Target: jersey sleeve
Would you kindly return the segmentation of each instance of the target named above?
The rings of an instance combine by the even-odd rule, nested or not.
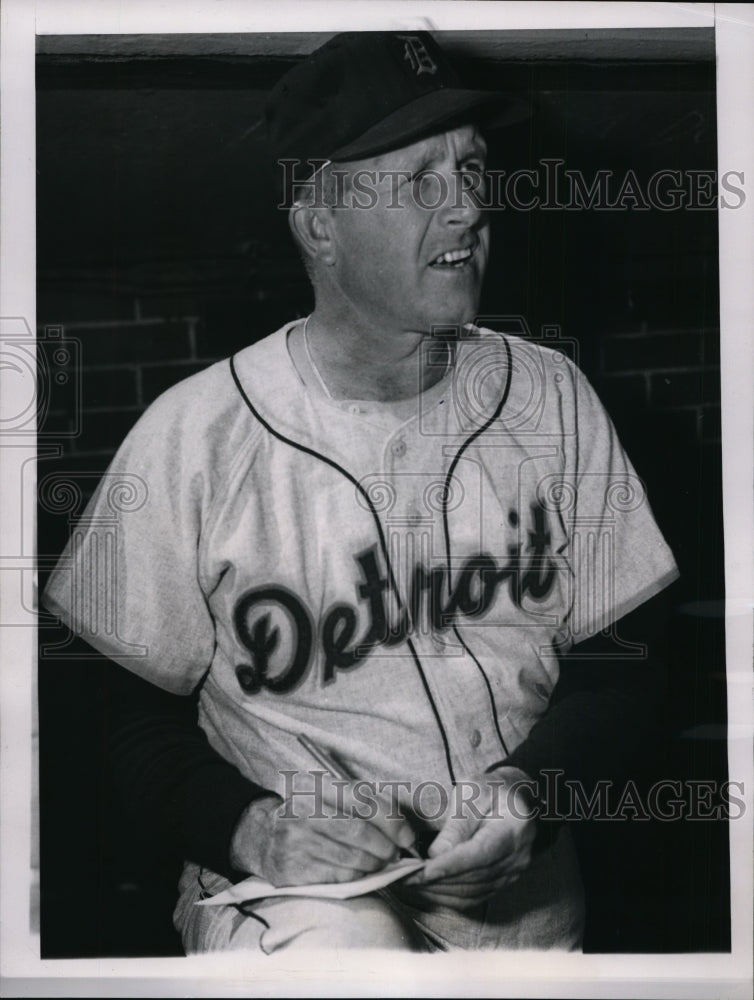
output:
[[[176,394],[171,391],[151,406],[126,438],[77,524],[42,596],[42,604],[97,650],[147,680],[171,692],[186,695],[197,685],[210,665],[215,643],[214,625],[200,581],[198,558],[203,517],[210,501],[209,472],[201,468],[201,445],[187,427],[186,407],[176,405]]]
[[[577,643],[604,630],[670,584],[679,575],[675,560],[655,521],[644,484],[635,471],[619,440],[611,420],[589,382],[575,365],[571,365],[573,380],[575,419],[570,440],[570,471],[558,490],[568,538],[567,552],[573,588],[569,627],[572,642]]]

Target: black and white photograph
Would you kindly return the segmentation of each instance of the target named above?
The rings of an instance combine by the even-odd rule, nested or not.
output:
[[[10,57],[25,65],[33,103],[19,130],[32,154],[31,213],[4,213],[3,252],[21,236],[22,283],[2,282],[3,490],[16,534],[6,547],[3,620],[4,802],[27,802],[2,866],[33,972],[3,971],[12,995],[125,995],[193,995],[438,995],[747,996],[751,985],[751,351],[742,219],[751,227],[750,150],[727,122],[731,81],[752,89],[721,39],[752,45],[753,5],[577,4],[561,17],[547,4],[468,3],[446,3],[219,5],[182,20],[152,4],[82,4],[68,23],[43,4]]]

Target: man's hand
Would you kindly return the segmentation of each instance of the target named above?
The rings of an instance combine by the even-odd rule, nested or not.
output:
[[[530,863],[532,847],[536,834],[536,820],[533,815],[530,794],[521,783],[531,781],[525,773],[515,768],[500,768],[492,775],[483,777],[478,783],[462,783],[455,787],[442,828],[428,850],[429,860],[424,869],[393,888],[407,902],[433,906],[443,905],[458,910],[470,909],[480,904],[517,879]],[[478,786],[480,794],[474,799],[472,794]]]
[[[286,803],[277,795],[266,796],[251,803],[243,813],[234,831],[231,846],[231,862],[236,869],[256,874],[277,886],[351,881],[380,870],[398,858],[400,848],[407,848],[414,843],[414,833],[407,821],[399,817],[388,803],[377,803],[376,815],[368,819],[358,818],[359,802],[353,799],[350,787],[338,789],[339,812],[331,805],[335,798],[328,796],[330,805],[324,804],[321,810],[328,815],[308,816],[299,803]]]

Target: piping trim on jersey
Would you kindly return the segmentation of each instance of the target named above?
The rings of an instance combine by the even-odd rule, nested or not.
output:
[[[446,576],[449,592],[452,592],[451,577],[451,561],[450,540],[447,505],[450,494],[450,483],[456,467],[464,451],[499,418],[509,394],[512,380],[512,354],[507,338],[503,338],[507,359],[506,383],[500,399],[493,413],[488,420],[465,440],[450,463],[445,479],[442,504],[443,525],[447,565],[447,572]],[[504,752],[508,756],[509,752],[501,731],[493,693],[490,681],[480,662],[461,636],[456,624],[452,624],[452,629],[457,639],[472,659],[483,677],[491,707],[495,728]]]
[[[395,579],[380,519],[367,492],[354,476],[334,460],[284,435],[273,427],[255,408],[241,383],[236,370],[233,356],[229,360],[231,373],[239,393],[253,415],[269,433],[284,443],[327,464],[340,473],[353,484],[367,504],[375,522],[382,552],[385,559],[390,582],[400,611],[405,610]],[[429,687],[421,662],[411,638],[407,635],[406,642],[419,673],[426,695],[440,731],[447,765],[451,782],[456,783],[455,773],[453,768],[449,743],[443,724]]]

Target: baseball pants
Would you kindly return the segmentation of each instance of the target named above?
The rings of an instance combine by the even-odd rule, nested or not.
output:
[[[247,950],[269,954],[285,949],[350,948],[381,948],[414,951],[442,951],[456,948],[543,949],[580,950],[583,936],[583,889],[574,849],[568,832],[564,829],[551,849],[536,858],[521,879],[472,911],[461,912],[442,907],[427,911],[406,904],[389,891],[341,901],[302,897],[279,897],[254,901],[244,905],[196,906],[197,901],[227,889],[230,883],[221,875],[187,862],[181,880],[174,920],[187,954],[232,950]]]

